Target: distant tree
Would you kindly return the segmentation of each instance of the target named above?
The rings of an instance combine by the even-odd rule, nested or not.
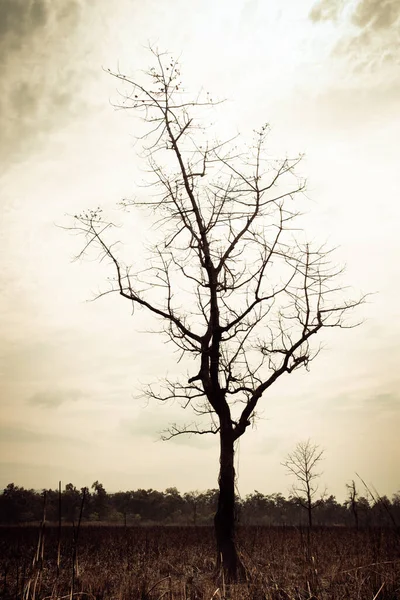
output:
[[[185,503],[180,493],[176,487],[170,487],[165,490],[163,501],[162,503],[163,509],[164,519],[167,518],[171,522],[179,521],[181,518]]]
[[[13,483],[9,483],[4,490],[1,499],[1,509],[0,513],[2,522],[9,523],[15,523],[19,521],[19,501],[22,494],[23,488],[20,488]]]
[[[83,510],[82,511],[82,515],[84,519],[89,519],[89,517],[91,513],[91,507],[93,496],[93,494],[91,494],[90,489],[86,486],[85,486],[80,489],[81,506]],[[82,507],[82,503],[83,501],[83,505]]]
[[[369,498],[365,496],[358,496],[357,501],[357,509],[359,517],[359,524],[364,526],[367,525],[371,525],[371,516],[372,508],[371,503]]]
[[[123,492],[121,491],[116,493],[111,496],[110,500],[115,511],[121,515],[124,523],[126,526],[128,521],[128,517],[131,512],[131,498],[132,492]]]
[[[219,497],[219,490],[214,488],[206,490],[203,495],[203,518],[204,522],[208,523],[212,523],[213,519],[218,507]]]
[[[175,501],[180,504],[182,502],[182,498],[179,491],[176,487],[167,487],[165,491],[165,496]]]
[[[397,525],[395,517],[392,508],[390,499],[386,496],[381,496],[376,489],[372,486],[373,491],[371,490],[371,486],[368,486],[362,477],[358,473],[357,475],[358,477],[363,484],[368,495],[372,501],[370,514],[369,516],[373,518],[377,516],[379,521],[385,520],[389,520],[394,526],[397,530]]]
[[[338,503],[334,495],[329,495],[329,496],[322,498],[315,508],[314,513],[314,520],[316,524],[323,525],[338,525],[344,522],[344,515],[342,511],[342,506]]]
[[[377,522],[381,524],[387,525],[392,524],[398,530],[398,524],[397,524],[391,501],[386,495],[381,496],[375,489],[376,496],[374,499],[374,503],[372,507],[372,518]]]
[[[397,524],[400,524],[400,492],[396,492],[392,497],[392,508],[395,520]]]
[[[155,217],[154,242],[146,265],[135,260],[137,269],[124,262],[121,248],[111,236],[112,223],[104,217],[101,208],[76,215],[75,228],[86,236],[82,257],[93,245],[98,256],[112,265],[115,277],[103,294],[117,293],[134,307],[145,309],[162,323],[162,332],[184,357],[196,360],[196,372],[174,380],[167,380],[164,387],[148,389],[149,397],[164,401],[175,399],[194,411],[196,421],[185,426],[173,424],[163,439],[183,434],[212,434],[220,436],[219,498],[215,521],[218,563],[221,558],[226,580],[235,580],[243,571],[235,546],[235,484],[234,451],[237,440],[251,427],[260,400],[280,377],[302,367],[307,368],[320,349],[311,345],[312,338],[324,328],[351,326],[345,316],[363,300],[342,300],[338,277],[342,271],[330,263],[331,251],[323,246],[313,248],[296,230],[293,220],[300,214],[296,198],[305,188],[295,173],[300,157],[269,160],[265,147],[269,129],[265,124],[256,134],[252,146],[239,151],[235,141],[212,141],[201,126],[199,111],[211,109],[215,104],[207,93],[191,100],[181,86],[179,64],[165,54],[154,52],[156,66],[147,73],[148,79],[130,78],[119,72],[111,74],[125,85],[120,108],[135,110],[149,127],[140,138],[150,178],[148,191],[154,186],[154,196],[123,202],[126,208],[145,208]]]
[[[46,520],[50,522],[58,522],[60,509],[59,502],[59,494],[58,490],[44,489],[41,493],[46,492]]]
[[[195,527],[198,521],[198,513],[199,505],[203,504],[204,495],[197,491],[191,491],[186,493],[185,493],[183,497],[188,506],[191,508],[192,518],[192,522]]]
[[[264,495],[256,490],[251,494],[247,495],[243,503],[243,521],[247,524],[273,524],[274,521],[275,505],[273,497]]]
[[[75,522],[78,516],[81,503],[81,495],[79,491],[71,482],[65,485],[65,489],[62,495],[62,512],[65,519],[70,522]]]
[[[316,471],[320,462],[323,458],[324,450],[321,450],[318,445],[312,444],[309,439],[305,442],[299,442],[296,446],[294,451],[288,455],[286,459],[282,464],[290,474],[295,476],[296,481],[292,487],[292,491],[293,495],[301,506],[307,510],[308,520],[308,524],[311,529],[313,522],[312,514],[314,509],[321,504],[322,497],[319,493],[319,487],[317,481],[322,474]]]
[[[359,527],[359,517],[358,506],[357,502],[358,494],[356,487],[355,481],[353,479],[350,484],[346,484],[348,491],[348,497],[346,503],[350,510],[353,516],[356,528],[357,530]]]
[[[19,523],[28,522],[41,519],[43,511],[43,504],[41,496],[32,489],[29,490],[11,483],[6,486],[3,492],[0,505],[1,511],[1,521],[8,523]]]
[[[107,518],[109,507],[109,502],[107,493],[102,484],[95,480],[91,487],[94,491],[94,494],[91,500],[92,504],[91,508],[94,520],[103,520]]]

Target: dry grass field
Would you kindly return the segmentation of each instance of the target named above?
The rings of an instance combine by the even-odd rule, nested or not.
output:
[[[394,600],[400,598],[400,538],[393,529],[372,528],[358,531],[346,528],[316,528],[309,539],[307,530],[292,528],[243,527],[239,529],[238,540],[241,556],[246,568],[248,581],[228,587],[216,573],[213,530],[207,527],[125,527],[81,526],[80,532],[64,525],[60,534],[57,527],[0,527],[0,560],[1,570],[0,597],[6,600],[33,600],[79,598],[83,600],[196,600],[226,599],[237,600]]]

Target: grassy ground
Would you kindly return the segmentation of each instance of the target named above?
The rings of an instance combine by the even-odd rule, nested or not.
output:
[[[330,600],[400,600],[400,539],[392,529],[357,530],[342,528],[317,528],[309,538],[306,530],[291,528],[244,527],[238,531],[238,544],[248,575],[248,582],[234,586],[226,586],[223,580],[215,576],[215,556],[213,532],[211,528],[175,527],[128,528],[105,526],[81,527],[77,540],[71,527],[63,527],[60,539],[57,527],[46,527],[44,533],[37,527],[0,527],[0,596],[3,600],[66,598],[132,600],[207,600],[224,598],[234,600],[300,600],[307,599]]]

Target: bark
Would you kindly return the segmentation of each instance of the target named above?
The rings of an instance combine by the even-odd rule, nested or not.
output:
[[[235,540],[235,528],[236,522],[235,515],[235,481],[234,458],[234,448],[233,433],[230,425],[224,429],[221,426],[220,437],[220,462],[219,485],[219,495],[217,511],[214,519],[217,548],[217,567],[219,572],[223,571],[224,577],[226,582],[235,582],[245,579],[245,571],[238,555]]]

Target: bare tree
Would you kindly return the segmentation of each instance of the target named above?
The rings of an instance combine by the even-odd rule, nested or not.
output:
[[[203,494],[196,490],[197,491],[191,491],[184,494],[184,499],[187,503],[192,509],[193,513],[192,514],[192,522],[195,527],[197,526],[198,507],[203,499]]]
[[[119,72],[110,74],[124,83],[119,107],[139,112],[148,128],[140,139],[142,146],[141,156],[148,162],[150,182],[143,198],[123,202],[127,208],[142,207],[153,215],[155,241],[145,269],[136,270],[121,258],[120,248],[110,236],[112,225],[98,209],[75,216],[75,226],[86,238],[82,255],[95,245],[101,259],[110,262],[115,276],[105,294],[116,292],[133,305],[147,310],[162,322],[162,332],[179,351],[181,357],[192,358],[197,364],[196,370],[176,380],[166,380],[160,388],[149,387],[149,397],[164,401],[174,399],[193,412],[196,419],[183,427],[175,424],[164,434],[164,440],[183,434],[213,434],[220,437],[219,501],[215,519],[218,563],[228,580],[235,580],[243,572],[235,544],[235,485],[234,444],[248,429],[253,422],[260,399],[279,378],[309,364],[320,349],[311,345],[311,339],[323,328],[354,326],[345,317],[364,300],[342,300],[337,278],[342,272],[330,263],[330,250],[324,247],[313,248],[295,232],[292,223],[299,212],[295,201],[305,186],[293,172],[300,159],[267,160],[265,149],[268,125],[255,132],[254,144],[238,152],[235,141],[213,142],[201,125],[202,111],[217,110],[208,93],[191,100],[182,88],[178,63],[167,55],[153,51],[156,66],[133,79]]]
[[[357,501],[358,495],[355,482],[353,479],[350,484],[345,484],[348,491],[348,497],[346,501],[347,506],[350,507],[355,521],[355,524],[357,531],[359,527],[359,522],[358,505]]]
[[[313,510],[322,502],[324,494],[319,494],[319,487],[317,481],[322,473],[316,471],[317,466],[323,458],[324,450],[321,450],[318,445],[312,444],[310,440],[304,442],[299,442],[292,453],[289,453],[286,459],[282,464],[287,470],[289,474],[294,475],[297,481],[292,488],[293,495],[301,506],[307,510],[309,528],[311,528],[313,523],[312,516]]]

